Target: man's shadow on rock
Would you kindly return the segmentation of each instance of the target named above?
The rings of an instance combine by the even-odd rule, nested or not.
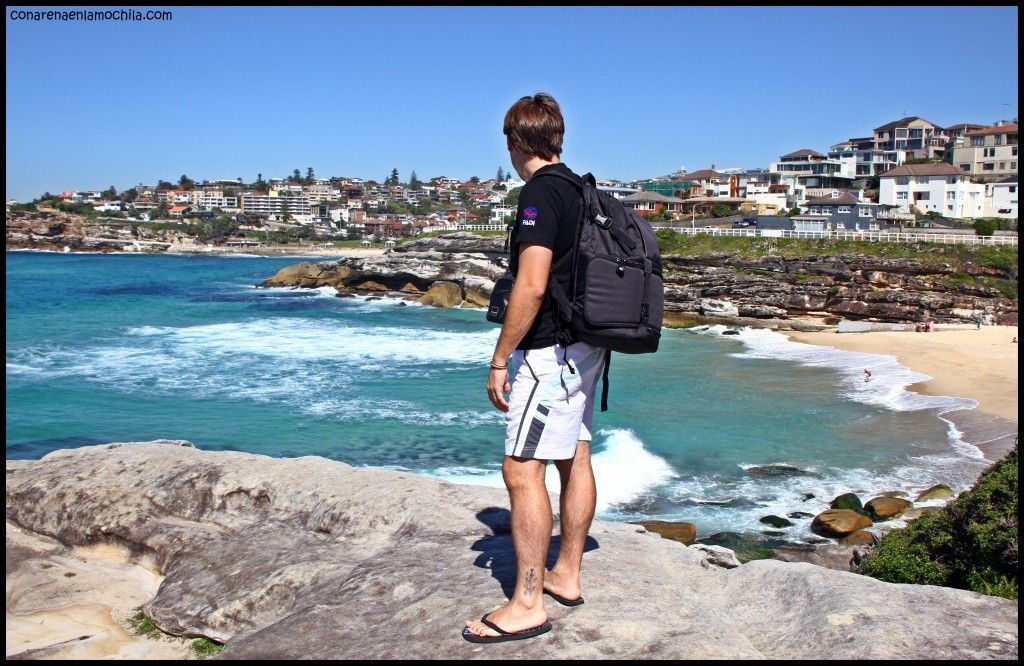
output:
[[[473,544],[472,549],[481,553],[474,562],[475,566],[490,570],[493,577],[498,581],[507,597],[512,598],[516,581],[516,559],[512,540],[510,522],[511,515],[508,509],[497,507],[490,507],[477,513],[478,519],[492,530],[493,534],[482,538]],[[553,567],[560,553],[561,541],[560,535],[553,535],[550,543],[546,565],[547,570]],[[598,542],[588,534],[584,547],[584,553],[600,548]]]

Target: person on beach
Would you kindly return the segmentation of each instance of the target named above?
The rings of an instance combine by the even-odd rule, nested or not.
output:
[[[506,113],[503,129],[513,167],[524,181],[510,238],[510,269],[515,278],[501,331],[492,356],[486,388],[491,403],[505,414],[505,454],[502,471],[511,506],[511,531],[516,563],[516,584],[510,601],[477,620],[467,621],[462,633],[464,639],[481,644],[534,637],[552,629],[544,605],[544,594],[569,607],[582,604],[580,573],[584,546],[596,507],[596,488],[590,456],[596,386],[604,366],[605,350],[580,341],[566,340],[566,347],[556,343],[556,308],[548,293],[550,273],[568,292],[571,268],[557,260],[571,252],[582,207],[578,189],[561,177],[538,177],[554,171],[579,179],[560,159],[565,124],[558,103],[549,95],[541,93],[519,99]],[[554,520],[544,478],[548,460],[553,460],[561,480],[559,557],[550,571],[545,569]]]
[[[872,374],[870,370],[865,368],[863,372],[864,372],[864,381],[867,382],[871,380]]]

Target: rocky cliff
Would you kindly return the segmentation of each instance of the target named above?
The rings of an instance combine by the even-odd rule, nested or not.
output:
[[[666,319],[748,323],[767,322],[785,327],[784,322],[810,317],[833,323],[842,318],[884,321],[927,321],[966,323],[1016,320],[1018,299],[1005,296],[993,285],[1017,280],[1016,268],[1004,270],[975,264],[961,266],[863,255],[742,257],[739,253],[718,253],[689,257],[664,255]],[[415,241],[379,258],[348,258],[335,262],[307,263],[283,269],[260,286],[336,287],[341,294],[364,291],[390,291],[410,297],[419,297],[437,282],[457,284],[458,297],[439,304],[485,305],[495,278],[507,267],[501,238],[485,238],[467,233],[456,233]]]
[[[1017,605],[1012,601],[949,588],[894,584],[802,563],[760,560],[725,569],[715,553],[667,540],[634,525],[594,521],[584,557],[584,606],[572,609],[547,604],[554,630],[537,639],[489,646],[469,644],[458,635],[463,623],[499,605],[514,584],[514,562],[504,490],[458,485],[390,470],[359,468],[318,457],[279,459],[247,453],[199,451],[186,441],[165,441],[100,445],[53,452],[36,461],[7,461],[6,518],[20,527],[72,544],[117,544],[158,568],[164,579],[145,611],[164,631],[227,642],[220,657],[243,659],[469,658],[772,659],[968,659],[1017,657]]]
[[[165,251],[175,239],[162,237],[166,234],[151,233],[144,239],[135,238],[129,222],[97,221],[75,213],[69,213],[43,207],[37,211],[14,212],[7,210],[5,228],[6,250],[30,249],[83,252],[151,251],[158,252]]]

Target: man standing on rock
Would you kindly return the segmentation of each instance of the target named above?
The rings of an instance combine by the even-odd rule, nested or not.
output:
[[[556,307],[548,292],[550,275],[569,293],[571,278],[569,261],[559,261],[571,253],[581,212],[581,196],[576,186],[564,178],[581,179],[560,161],[564,124],[558,103],[549,95],[541,93],[519,99],[506,114],[503,128],[513,167],[526,184],[521,190],[511,241],[510,271],[516,276],[503,324],[491,361],[487,390],[490,401],[506,415],[505,455],[502,474],[510,495],[512,536],[517,564],[517,582],[510,602],[467,624],[462,636],[473,642],[497,642],[527,638],[547,632],[551,629],[544,606],[544,593],[566,606],[582,605],[580,574],[584,546],[596,507],[596,486],[589,456],[596,384],[603,369],[605,350],[567,337],[556,325]],[[557,562],[549,572],[545,569],[553,521],[545,474],[548,460],[553,460],[560,476],[560,548]]]

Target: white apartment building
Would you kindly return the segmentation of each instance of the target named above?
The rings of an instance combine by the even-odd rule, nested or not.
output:
[[[99,205],[93,206],[93,209],[98,212],[121,212],[121,201],[111,201],[109,202],[105,202]]]
[[[998,182],[986,184],[985,217],[995,217],[1015,219],[1018,217],[1018,179],[1015,175],[1006,177]]]
[[[327,183],[317,183],[317,184],[305,186],[304,190],[310,200],[321,201],[339,201],[341,197],[341,192],[339,188],[334,187]]]
[[[974,218],[984,216],[985,185],[970,182],[970,175],[952,164],[924,164],[902,165],[880,175],[879,204],[893,206],[900,212],[911,213],[916,210],[922,213],[935,212],[945,217],[958,218]]]
[[[798,199],[826,196],[834,189],[848,189],[856,178],[857,160],[855,156],[831,158],[811,149],[801,149],[780,157],[779,161],[770,164],[768,173],[779,174],[780,179],[786,177],[792,178],[795,182],[792,191],[795,195],[798,188],[804,191],[797,195]]]
[[[214,189],[193,190],[191,202],[198,210],[203,210],[208,211],[216,208],[236,210],[238,206],[238,197],[225,197],[223,190]]]
[[[954,165],[978,179],[987,182],[996,182],[1008,176],[1017,176],[1018,158],[1018,124],[1000,121],[993,126],[966,132],[965,145],[954,148],[952,160]]]
[[[242,195],[242,209],[244,213],[260,215],[280,215],[305,216],[309,215],[310,204],[306,196],[277,196],[273,194],[246,193]]]
[[[336,224],[348,224],[351,218],[351,211],[349,208],[342,206],[330,206],[330,219]]]
[[[502,206],[496,206],[491,209],[490,220],[493,223],[499,223],[513,217],[517,211],[516,207],[500,205]]]

